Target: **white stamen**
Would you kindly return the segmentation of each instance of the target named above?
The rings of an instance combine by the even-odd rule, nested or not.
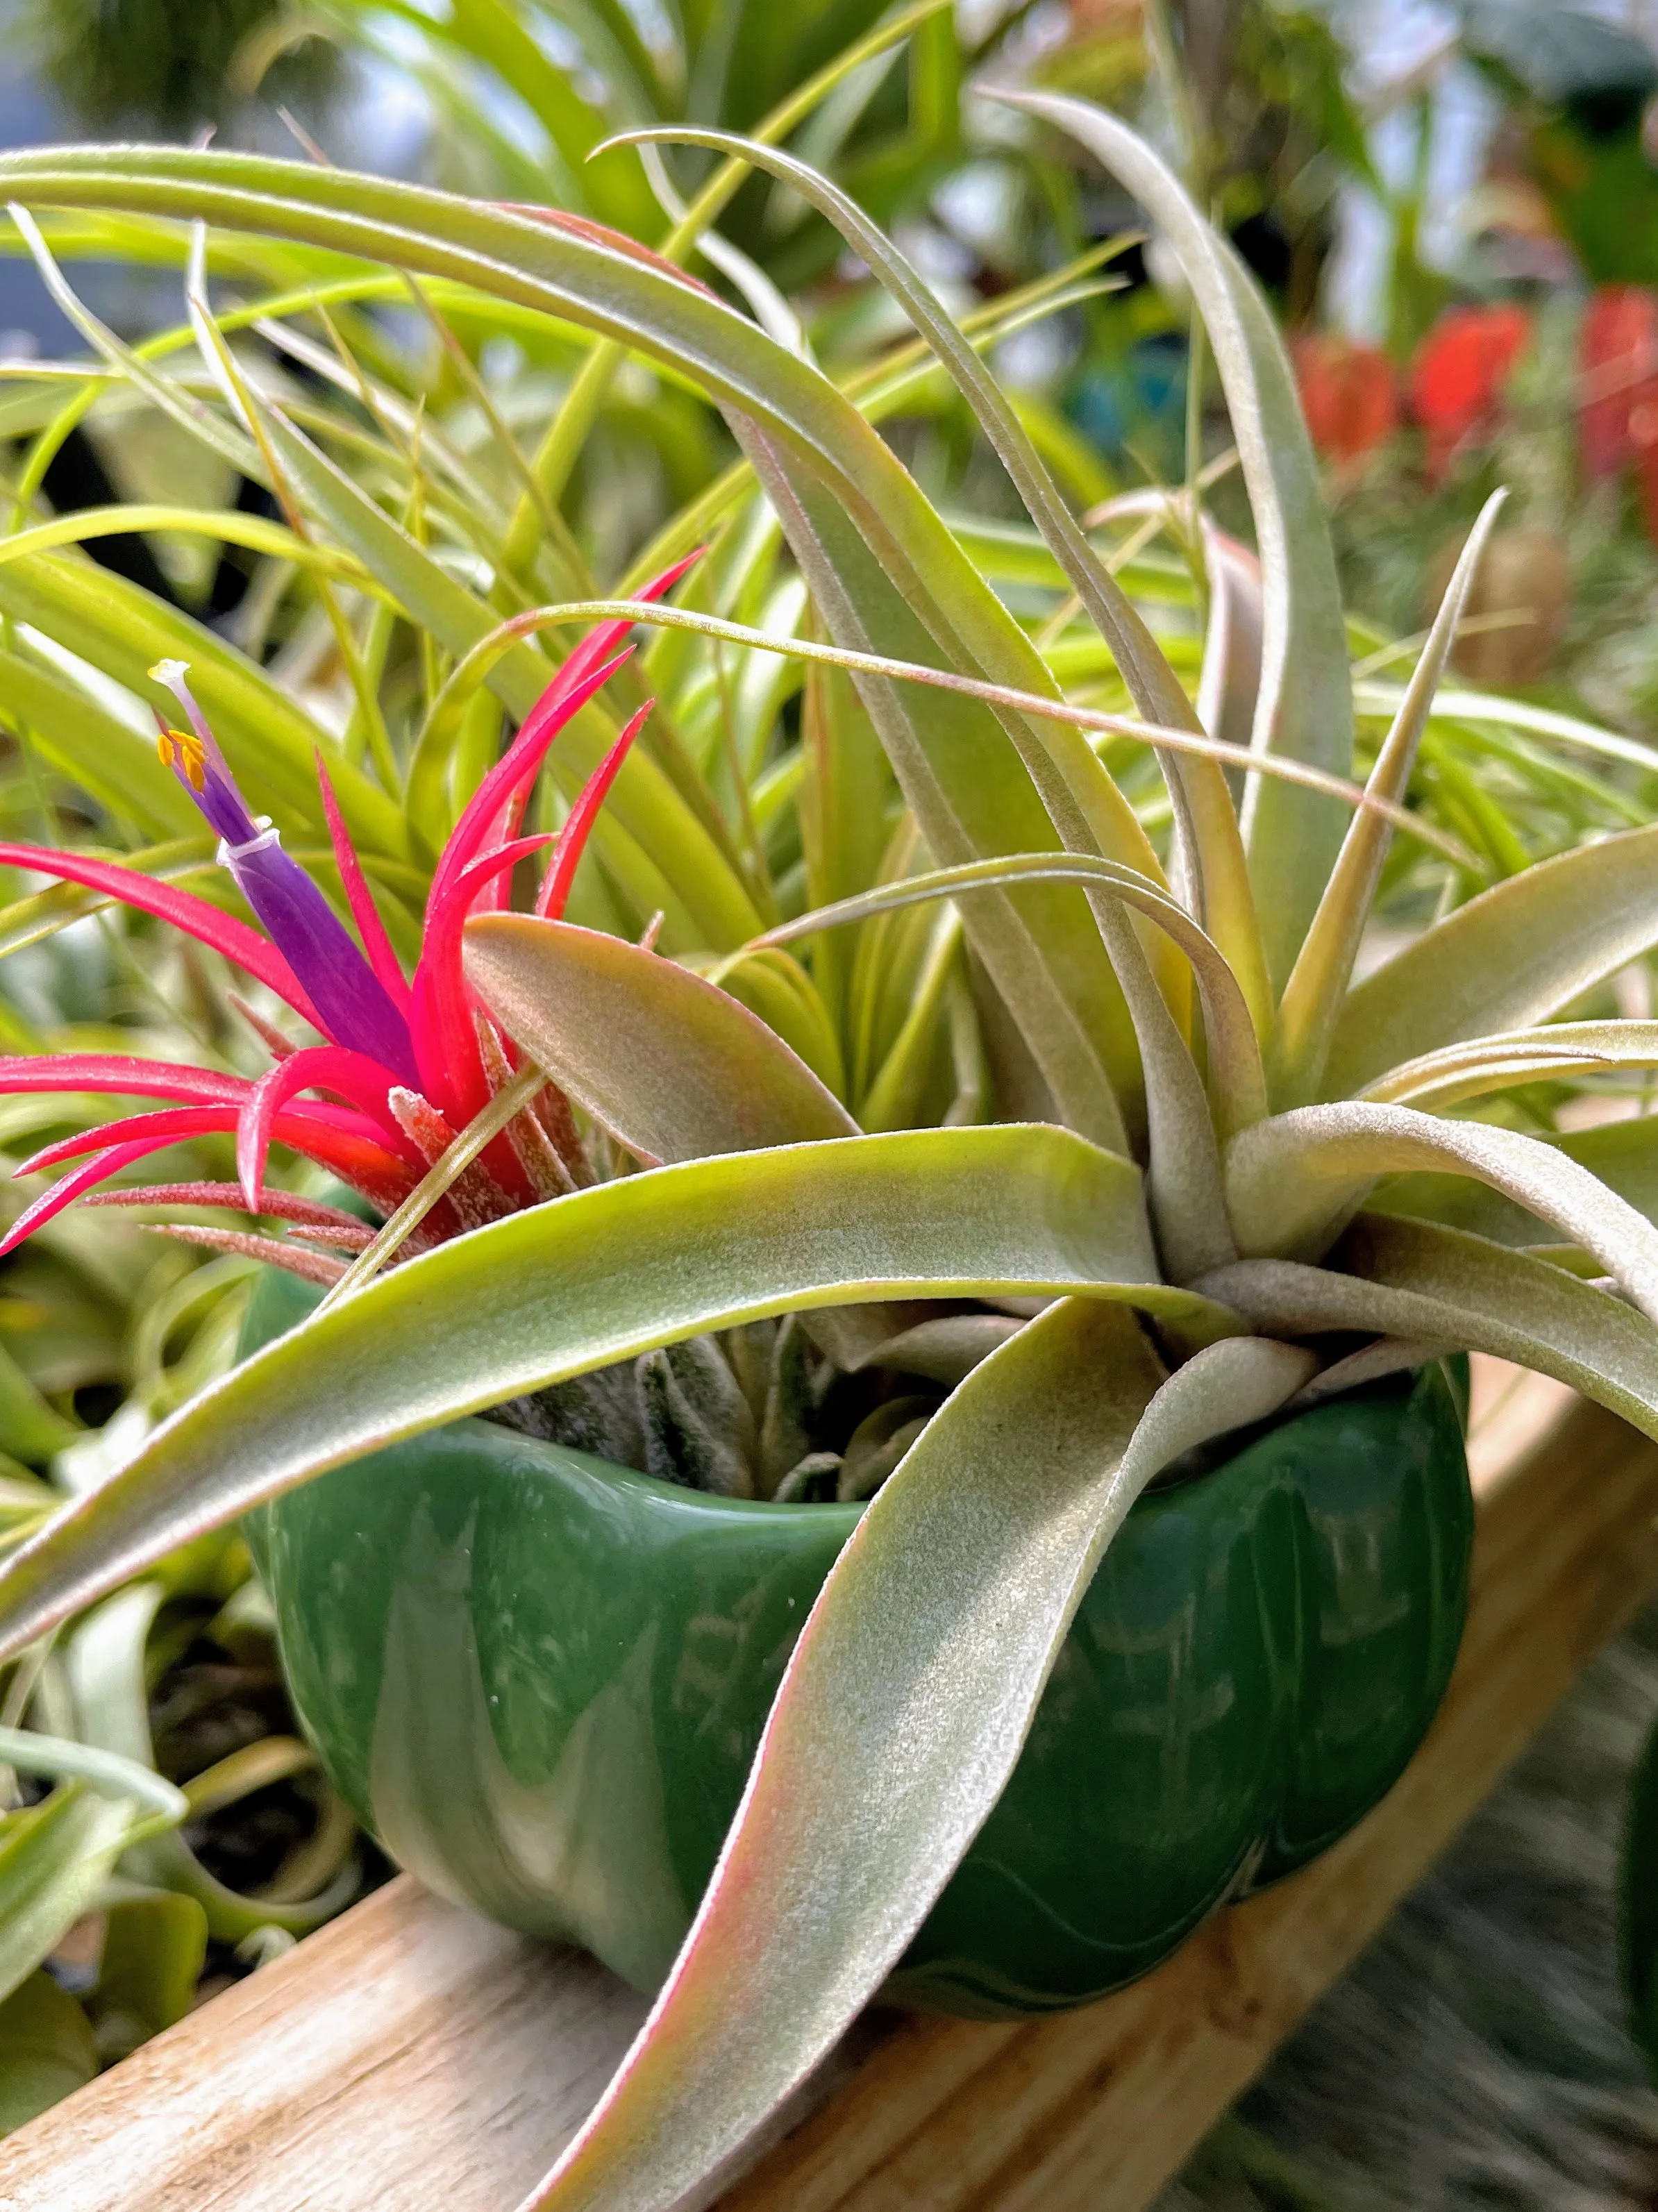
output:
[[[181,659],[167,659],[158,661],[147,671],[149,678],[170,690],[184,710],[195,733],[209,748],[212,757],[217,758],[217,749],[205,718],[185,681],[191,664]]]

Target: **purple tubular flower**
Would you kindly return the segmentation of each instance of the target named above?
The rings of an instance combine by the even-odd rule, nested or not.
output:
[[[331,1041],[378,1061],[410,1088],[419,1088],[419,1069],[408,1024],[367,960],[306,870],[282,851],[277,830],[252,816],[199,708],[184,682],[187,664],[163,660],[149,672],[173,693],[191,722],[190,732],[164,729],[159,744],[161,756],[221,839],[217,859],[228,870],[258,919],[287,959],[313,1005]]]

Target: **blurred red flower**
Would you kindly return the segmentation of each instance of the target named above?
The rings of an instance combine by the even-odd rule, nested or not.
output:
[[[1647,536],[1658,545],[1658,389],[1649,386],[1648,392],[1630,411],[1628,428],[1630,447],[1637,468]]]
[[[1583,469],[1591,480],[1613,476],[1637,457],[1637,443],[1633,431],[1636,416],[1658,399],[1658,295],[1644,286],[1611,283],[1597,289],[1585,313],[1580,331],[1579,434]]]
[[[1307,331],[1291,337],[1290,346],[1308,428],[1316,450],[1327,458],[1344,462],[1356,461],[1389,437],[1399,425],[1399,398],[1393,365],[1381,350],[1331,333]]]
[[[1428,471],[1436,482],[1444,476],[1458,448],[1471,439],[1487,437],[1500,418],[1504,389],[1531,333],[1528,313],[1515,305],[1452,309],[1441,316],[1419,346],[1409,374],[1412,411],[1426,433]]]

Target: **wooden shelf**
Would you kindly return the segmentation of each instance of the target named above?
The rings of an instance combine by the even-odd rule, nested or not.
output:
[[[1339,1847],[1275,1891],[1220,1914],[1155,1976],[1098,2006],[1035,2024],[991,2027],[873,2014],[854,2032],[783,2139],[720,2203],[730,2212],[1140,2212],[1500,1778],[1594,1652],[1658,1586],[1658,1448],[1552,1384],[1479,1362],[1471,1457],[1480,1506],[1470,1621],[1451,1690],[1428,1741],[1391,1796]],[[592,2103],[642,2014],[642,2002],[587,1959],[542,1948],[438,1901],[404,1878],[391,1885],[0,2145],[0,2205],[13,2212],[509,2212],[544,2172]]]

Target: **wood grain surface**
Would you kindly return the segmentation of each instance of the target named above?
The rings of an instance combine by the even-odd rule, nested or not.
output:
[[[1029,2025],[985,2026],[871,2014],[800,2121],[720,2203],[733,2212],[1139,2212],[1502,1775],[1595,1650],[1658,1585],[1658,1449],[1552,1385],[1485,1363],[1478,1376],[1472,1457],[1481,1504],[1470,1621],[1452,1688],[1427,1742],[1391,1796],[1342,1845],[1276,1890],[1220,1914],[1154,1977],[1090,2009]],[[580,2121],[641,2016],[643,2001],[577,1954],[547,1951],[435,1899],[405,1879],[393,1883],[0,2145],[0,2205],[7,2212],[511,2212]]]

